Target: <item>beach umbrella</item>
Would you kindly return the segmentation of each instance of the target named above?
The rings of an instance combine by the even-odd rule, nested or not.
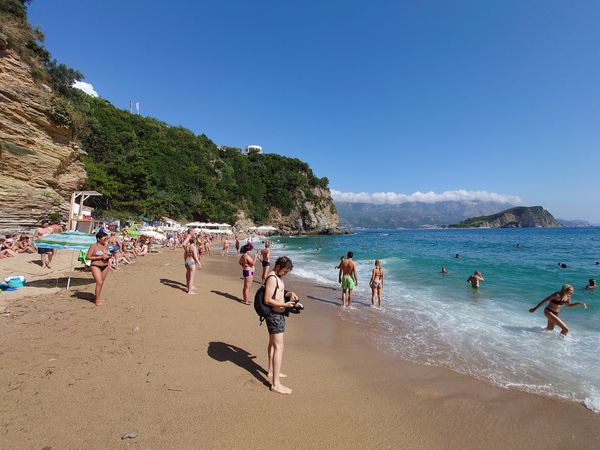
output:
[[[146,236],[155,239],[161,240],[165,240],[166,238],[166,236],[158,232],[149,230],[151,231],[143,231],[140,233],[144,236]]]
[[[49,234],[40,239],[37,240],[33,243],[39,248],[71,250],[87,250],[92,244],[96,243],[96,239],[95,235],[74,231],[68,231],[66,232]],[[69,274],[67,286],[67,291],[70,287],[71,275]],[[73,258],[72,256],[71,265],[71,273],[73,268]]]
[[[96,243],[96,239],[95,235],[74,231],[68,231],[66,232],[49,234],[35,241],[36,247],[41,248],[77,250],[87,250],[92,244]]]

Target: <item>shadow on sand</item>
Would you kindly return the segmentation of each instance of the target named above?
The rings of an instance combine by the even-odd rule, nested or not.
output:
[[[270,387],[270,383],[266,377],[267,372],[253,360],[257,357],[243,349],[233,345],[221,342],[210,342],[208,347],[207,354],[216,361],[223,362],[229,361],[248,372],[265,386]]]
[[[59,287],[62,288],[66,288],[68,280],[68,277],[60,277],[58,278],[52,278],[40,279],[26,282],[26,286],[30,287],[47,288],[55,288]],[[80,286],[90,285],[95,283],[92,278],[85,278],[71,277],[70,285],[71,287]]]
[[[185,284],[180,282],[168,279],[161,278],[160,280],[161,284],[163,284],[172,288],[180,290],[187,293],[187,289]]]
[[[95,303],[95,296],[93,293],[87,292],[74,292],[71,297],[74,298],[91,302],[91,303]]]
[[[233,295],[229,293],[224,292],[215,290],[211,290],[210,292],[214,293],[220,296],[224,297],[228,299],[233,300],[240,303],[243,303],[243,300],[240,298]]]
[[[313,300],[328,304],[330,304],[336,306],[340,306],[340,302],[338,302],[321,298],[309,295],[308,294],[307,298]]]
[[[325,289],[335,291],[339,291],[339,288],[328,286],[320,285],[316,285],[316,287],[323,289]]]

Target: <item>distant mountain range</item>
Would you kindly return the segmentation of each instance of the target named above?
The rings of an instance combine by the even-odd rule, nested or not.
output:
[[[445,201],[436,203],[414,202],[409,202],[398,204],[383,204],[363,203],[335,202],[341,226],[372,228],[417,228],[417,227],[455,224],[468,218],[493,214],[507,209],[515,205],[507,203],[484,201]]]
[[[594,226],[589,221],[585,220],[576,219],[572,220],[562,219],[557,219],[559,223],[566,227],[589,227]]]

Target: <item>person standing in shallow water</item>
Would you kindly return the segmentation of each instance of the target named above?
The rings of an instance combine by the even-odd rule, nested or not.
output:
[[[472,275],[466,280],[471,284],[472,288],[479,288],[480,286],[480,281],[485,281],[484,277],[482,275],[479,271],[475,271],[473,275]]]
[[[268,378],[272,381],[271,390],[281,394],[291,394],[293,390],[281,384],[280,378],[288,377],[281,372],[284,346],[285,316],[286,309],[292,308],[298,300],[297,295],[292,291],[285,292],[285,285],[282,278],[292,270],[293,266],[292,261],[288,258],[283,256],[278,258],[273,269],[269,274],[265,283],[264,303],[272,309],[272,313],[265,318],[269,335],[268,348]],[[284,297],[289,297],[290,301],[286,302]]]
[[[340,263],[338,277],[338,281],[341,285],[342,289],[342,307],[351,307],[353,290],[358,284],[358,280],[356,270],[356,265],[352,258],[353,258],[353,252],[349,251],[347,254],[347,258]]]
[[[381,267],[381,262],[379,259],[375,261],[375,267],[372,272],[371,278],[369,284],[371,288],[372,292],[372,299],[371,297],[372,306],[375,306],[375,296],[377,293],[378,303],[378,307],[381,307],[381,296],[382,290],[384,286],[384,271]]]
[[[534,307],[528,310],[533,313],[542,305],[548,301],[548,305],[544,310],[544,315],[547,317],[548,321],[546,329],[550,331],[554,330],[555,326],[559,326],[561,329],[561,335],[566,336],[569,330],[567,326],[559,317],[560,310],[563,306],[572,307],[580,305],[585,309],[587,309],[587,304],[582,302],[571,303],[571,297],[574,292],[573,286],[569,284],[566,284],[562,286],[561,290],[550,295],[541,301]]]

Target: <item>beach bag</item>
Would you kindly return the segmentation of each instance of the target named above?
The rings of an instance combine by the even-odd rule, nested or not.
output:
[[[271,307],[265,304],[264,301],[265,289],[266,279],[264,284],[260,287],[256,293],[254,299],[254,308],[260,319],[260,326],[265,318],[271,315],[272,311]],[[276,276],[276,280],[277,286],[276,284],[275,295],[278,289],[278,282]],[[267,279],[270,277],[276,275],[269,275]]]
[[[25,277],[21,275],[17,276],[16,276],[5,278],[5,282],[6,282],[9,288],[19,288],[24,287],[25,281]]]

